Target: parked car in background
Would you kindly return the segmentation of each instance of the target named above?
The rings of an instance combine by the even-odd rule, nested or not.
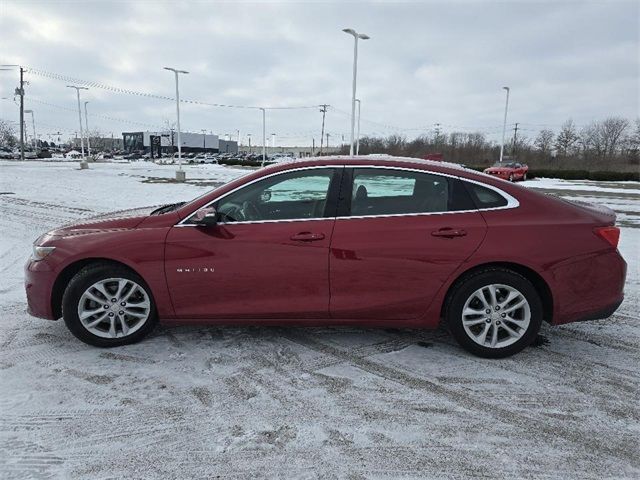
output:
[[[2,148],[1,150],[0,148],[0,159],[12,159],[13,157],[13,152],[9,149]]]
[[[568,201],[505,182],[453,164],[388,157],[327,158],[276,164],[248,174],[189,202],[108,214],[50,231],[35,240],[32,256],[24,268],[29,313],[51,320],[62,318],[75,337],[94,346],[109,347],[140,341],[158,321],[244,324],[351,325],[424,328],[446,325],[460,345],[476,355],[501,358],[522,350],[535,339],[543,321],[553,325],[609,317],[622,301],[627,266],[617,249],[619,234],[615,213],[607,208]]]
[[[520,180],[527,180],[528,166],[525,164],[514,162],[503,163],[505,162],[496,162],[493,166],[484,170],[484,173],[513,182]]]

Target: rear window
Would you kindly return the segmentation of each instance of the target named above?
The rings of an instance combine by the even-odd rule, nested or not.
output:
[[[478,209],[497,208],[507,206],[508,202],[506,198],[501,195],[497,192],[489,188],[473,183],[465,182],[466,187],[467,186]]]

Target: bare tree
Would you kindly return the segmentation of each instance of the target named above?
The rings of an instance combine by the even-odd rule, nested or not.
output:
[[[17,139],[13,125],[6,120],[0,119],[0,146],[9,148],[13,148],[17,143]]]
[[[613,157],[618,151],[622,140],[629,125],[628,120],[620,117],[609,117],[600,123],[598,127],[603,154],[608,157]]]
[[[554,134],[552,130],[546,129],[542,129],[539,133],[534,142],[534,145],[541,154],[546,158],[550,156],[552,150],[554,138]]]
[[[561,129],[556,138],[555,145],[556,152],[559,157],[565,158],[572,155],[574,153],[579,137],[573,122],[570,118],[562,125]]]

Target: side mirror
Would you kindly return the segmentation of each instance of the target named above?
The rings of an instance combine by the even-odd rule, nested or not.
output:
[[[203,207],[195,212],[193,219],[194,223],[199,226],[206,227],[216,226],[218,219],[218,215],[217,210],[213,207]]]

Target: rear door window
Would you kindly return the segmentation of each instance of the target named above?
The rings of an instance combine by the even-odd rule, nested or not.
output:
[[[474,205],[465,189],[455,179],[435,174],[411,171],[379,168],[354,168],[350,207],[351,216],[399,215],[404,214],[433,213],[474,209]]]

